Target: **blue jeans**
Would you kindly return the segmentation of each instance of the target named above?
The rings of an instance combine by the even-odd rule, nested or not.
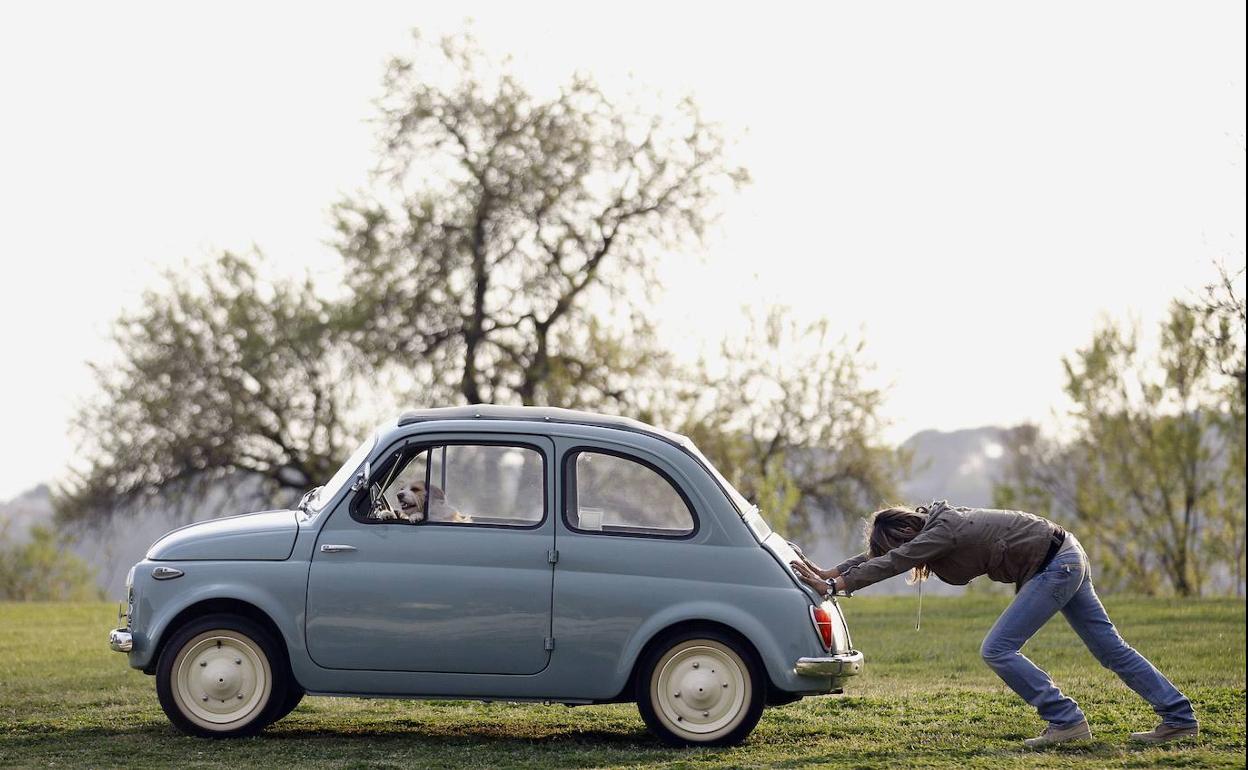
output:
[[[998,619],[983,642],[981,653],[984,660],[1009,687],[1038,711],[1041,717],[1057,727],[1067,727],[1083,721],[1086,717],[1075,701],[1062,693],[1047,674],[1021,653],[1021,648],[1057,611],[1061,611],[1072,628],[1100,663],[1115,673],[1129,687],[1149,703],[1165,724],[1177,727],[1193,726],[1197,722],[1190,701],[1145,658],[1125,642],[1114,627],[1093,587],[1087,555],[1074,537],[1068,533],[1064,545],[1048,566],[1025,583],[1013,601]]]

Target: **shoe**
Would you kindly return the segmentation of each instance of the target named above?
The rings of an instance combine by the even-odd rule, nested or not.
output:
[[[1040,736],[1024,740],[1024,745],[1028,748],[1036,749],[1073,741],[1088,740],[1092,737],[1090,727],[1085,719],[1078,723],[1067,727],[1058,727],[1050,723]]]
[[[1131,733],[1130,740],[1134,742],[1152,744],[1159,744],[1189,738],[1197,737],[1199,733],[1199,723],[1188,726],[1177,726],[1169,725],[1163,722],[1152,731]]]

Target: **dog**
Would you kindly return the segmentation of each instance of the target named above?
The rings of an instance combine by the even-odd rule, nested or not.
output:
[[[435,484],[430,484],[427,496],[424,479],[420,479],[409,483],[403,484],[396,493],[396,499],[399,505],[399,511],[395,513],[396,517],[412,523],[425,522],[472,523],[471,517],[463,514],[448,501],[443,490]],[[426,511],[426,499],[429,505]]]

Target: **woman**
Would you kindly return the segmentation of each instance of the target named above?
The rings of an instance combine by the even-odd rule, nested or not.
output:
[[[1093,587],[1087,555],[1075,537],[1048,520],[1023,512],[948,507],[944,500],[920,509],[891,508],[875,512],[868,529],[868,551],[825,571],[808,562],[792,564],[801,579],[821,594],[853,591],[910,570],[914,582],[934,574],[946,583],[962,585],[985,573],[993,581],[1016,584],[1017,595],[990,630],[981,647],[982,658],[1007,685],[1037,710],[1049,724],[1040,736],[1023,741],[1030,749],[1092,737],[1085,715],[1074,700],[1060,692],[1049,676],[1020,652],[1021,648],[1059,609],[1093,655],[1150,704],[1163,721],[1153,731],[1131,734],[1133,741],[1159,743],[1198,735],[1198,724],[1190,702],[1153,665],[1123,640],[1109,619]]]

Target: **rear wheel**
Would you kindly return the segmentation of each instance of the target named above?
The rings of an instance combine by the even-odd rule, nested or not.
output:
[[[289,677],[282,648],[269,632],[249,618],[219,613],[194,620],[176,631],[164,647],[156,672],[158,698],[168,718],[181,732],[204,737],[238,737],[252,735],[262,730],[288,701]]]
[[[649,728],[664,742],[676,746],[730,746],[742,742],[755,727],[763,712],[765,693],[765,676],[750,650],[733,636],[714,630],[699,630],[676,634],[650,649],[642,663],[636,683],[636,698],[641,716]]]

